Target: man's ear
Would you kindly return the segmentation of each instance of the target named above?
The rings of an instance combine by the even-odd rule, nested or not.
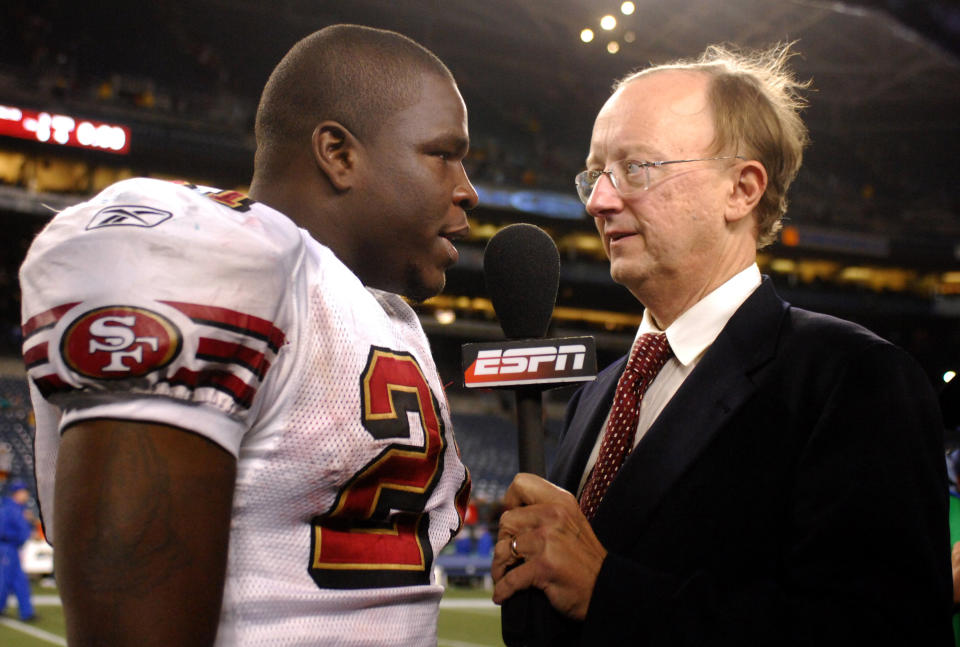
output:
[[[767,186],[768,177],[764,166],[756,160],[749,160],[739,166],[728,204],[727,215],[728,222],[739,220],[753,212],[757,204],[761,198]]]
[[[333,187],[339,191],[345,191],[352,187],[356,179],[356,173],[359,160],[359,151],[360,143],[347,128],[335,121],[324,121],[317,125],[312,134],[311,147],[314,160],[320,170],[326,175]]]

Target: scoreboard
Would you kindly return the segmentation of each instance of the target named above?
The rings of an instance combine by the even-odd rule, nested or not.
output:
[[[55,145],[76,147],[118,154],[129,154],[131,130],[126,126],[84,119],[68,115],[44,111],[36,111],[0,104],[0,136],[7,136]]]

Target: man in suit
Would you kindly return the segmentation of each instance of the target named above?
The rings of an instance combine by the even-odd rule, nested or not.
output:
[[[641,358],[661,349],[659,365],[625,369],[627,358],[613,364],[573,397],[550,481],[520,473],[507,492],[494,559],[495,601],[504,604],[504,632],[509,644],[590,645],[950,645],[951,584],[941,420],[935,396],[925,375],[908,354],[855,324],[789,306],[757,269],[756,250],[774,240],[786,207],[785,193],[799,168],[808,135],[799,115],[801,85],[788,70],[789,46],[749,55],[711,46],[698,61],[653,67],[624,79],[597,115],[585,171],[577,177],[578,191],[595,223],[610,261],[611,275],[646,306],[634,351]],[[633,374],[643,375],[645,393],[629,385]]]

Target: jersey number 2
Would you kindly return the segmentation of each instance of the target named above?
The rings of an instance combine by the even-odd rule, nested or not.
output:
[[[407,414],[414,413],[419,417],[423,445],[391,443],[344,485],[330,511],[313,520],[311,576],[321,588],[349,589],[405,586],[429,583],[433,554],[428,534],[429,518],[424,508],[441,472],[445,441],[437,403],[417,362],[410,354],[373,347],[360,381],[363,426],[375,439],[398,438],[410,441],[413,436]]]

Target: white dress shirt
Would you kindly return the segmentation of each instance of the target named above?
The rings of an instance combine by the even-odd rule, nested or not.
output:
[[[665,332],[673,353],[647,390],[641,402],[637,432],[634,439],[634,448],[654,422],[660,413],[698,363],[703,354],[716,338],[734,313],[762,282],[759,267],[755,263],[734,276],[710,293],[681,315],[664,331],[659,328],[648,310],[644,312],[634,343],[644,334]],[[579,495],[598,458],[600,445],[607,428],[606,420],[588,459],[578,490]]]

